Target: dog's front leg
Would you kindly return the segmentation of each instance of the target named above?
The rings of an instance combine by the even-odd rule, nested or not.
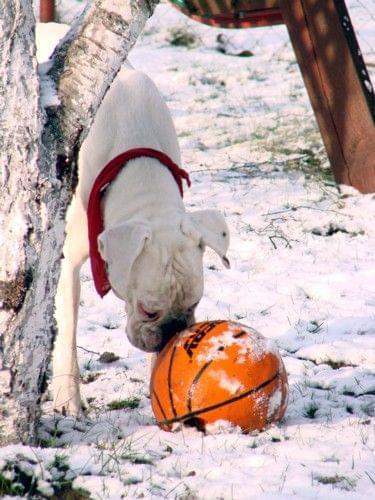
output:
[[[76,337],[76,328],[80,290],[79,267],[75,266],[66,258],[64,258],[61,265],[61,273],[58,285],[55,306],[55,312],[58,329],[54,347],[53,358],[53,379],[52,381],[54,409],[64,414],[79,416],[82,414],[82,409],[79,385],[80,374],[77,360]]]
[[[63,250],[64,256],[61,263],[61,271],[57,289],[55,304],[55,315],[57,323],[57,335],[55,341],[53,356],[53,375],[52,384],[54,409],[62,413],[77,416],[82,415],[82,406],[79,386],[80,376],[77,358],[76,337],[77,320],[80,296],[80,269],[87,256],[87,243],[85,237],[87,230],[85,223],[85,213],[73,202],[68,219],[66,230],[67,234]]]

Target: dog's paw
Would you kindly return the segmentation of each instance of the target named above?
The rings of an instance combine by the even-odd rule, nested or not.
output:
[[[85,408],[82,402],[79,387],[79,382],[77,377],[69,375],[63,375],[59,376],[55,376],[52,383],[53,397],[53,407],[55,411],[65,416],[72,416],[78,418],[83,417]]]

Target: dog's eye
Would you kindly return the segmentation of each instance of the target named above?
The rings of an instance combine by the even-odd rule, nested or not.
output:
[[[144,319],[144,320],[149,321],[155,321],[161,317],[161,311],[149,311],[140,303],[139,302],[138,307],[139,311]]]
[[[151,320],[156,319],[159,317],[159,312],[149,312],[145,311],[145,316],[146,314],[147,318]]]

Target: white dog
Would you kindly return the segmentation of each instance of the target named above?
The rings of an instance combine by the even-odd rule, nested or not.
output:
[[[98,261],[103,260],[100,272],[108,277],[109,285],[117,296],[125,301],[127,320],[126,333],[131,343],[144,351],[158,352],[172,335],[194,322],[194,311],[201,298],[203,290],[202,256],[206,245],[214,249],[228,268],[229,263],[226,257],[229,241],[228,228],[222,215],[214,209],[186,213],[178,184],[185,172],[174,173],[159,159],[141,155],[126,162],[112,180],[96,193],[96,206],[101,212],[103,228],[100,234],[92,233],[89,242],[87,212],[91,192],[100,172],[113,158],[135,148],[151,148],[168,156],[171,162],[180,166],[180,153],[177,138],[170,114],[156,87],[146,75],[126,65],[113,82],[98,111],[91,129],[80,151],[79,166],[79,181],[75,195],[67,214],[66,238],[56,300],[56,317],[58,328],[53,357],[53,388],[55,409],[73,415],[80,415],[82,410],[79,386],[79,372],[76,349],[76,330],[80,291],[80,267],[90,254],[93,270]],[[97,289],[102,296],[105,292],[99,275]]]

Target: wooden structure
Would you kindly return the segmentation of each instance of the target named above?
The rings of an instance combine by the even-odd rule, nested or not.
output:
[[[45,23],[49,22],[53,22],[55,19],[55,1],[53,0],[40,0],[39,13],[40,22]]]
[[[375,96],[371,81],[362,57],[344,0],[170,0],[176,7],[193,19],[213,26],[230,27],[254,27],[285,23],[293,46],[331,165],[337,182],[351,185],[364,193],[375,192]]]
[[[278,0],[177,0],[170,0],[180,11],[197,21],[214,27],[235,28],[245,28],[265,26],[284,23]]]
[[[194,20],[213,26],[228,28],[248,28],[285,23],[294,49],[330,162],[337,182],[351,185],[363,192],[375,192],[375,96],[371,81],[362,57],[344,0],[170,0],[174,6]],[[48,22],[54,20],[54,0],[40,0],[40,22]]]

